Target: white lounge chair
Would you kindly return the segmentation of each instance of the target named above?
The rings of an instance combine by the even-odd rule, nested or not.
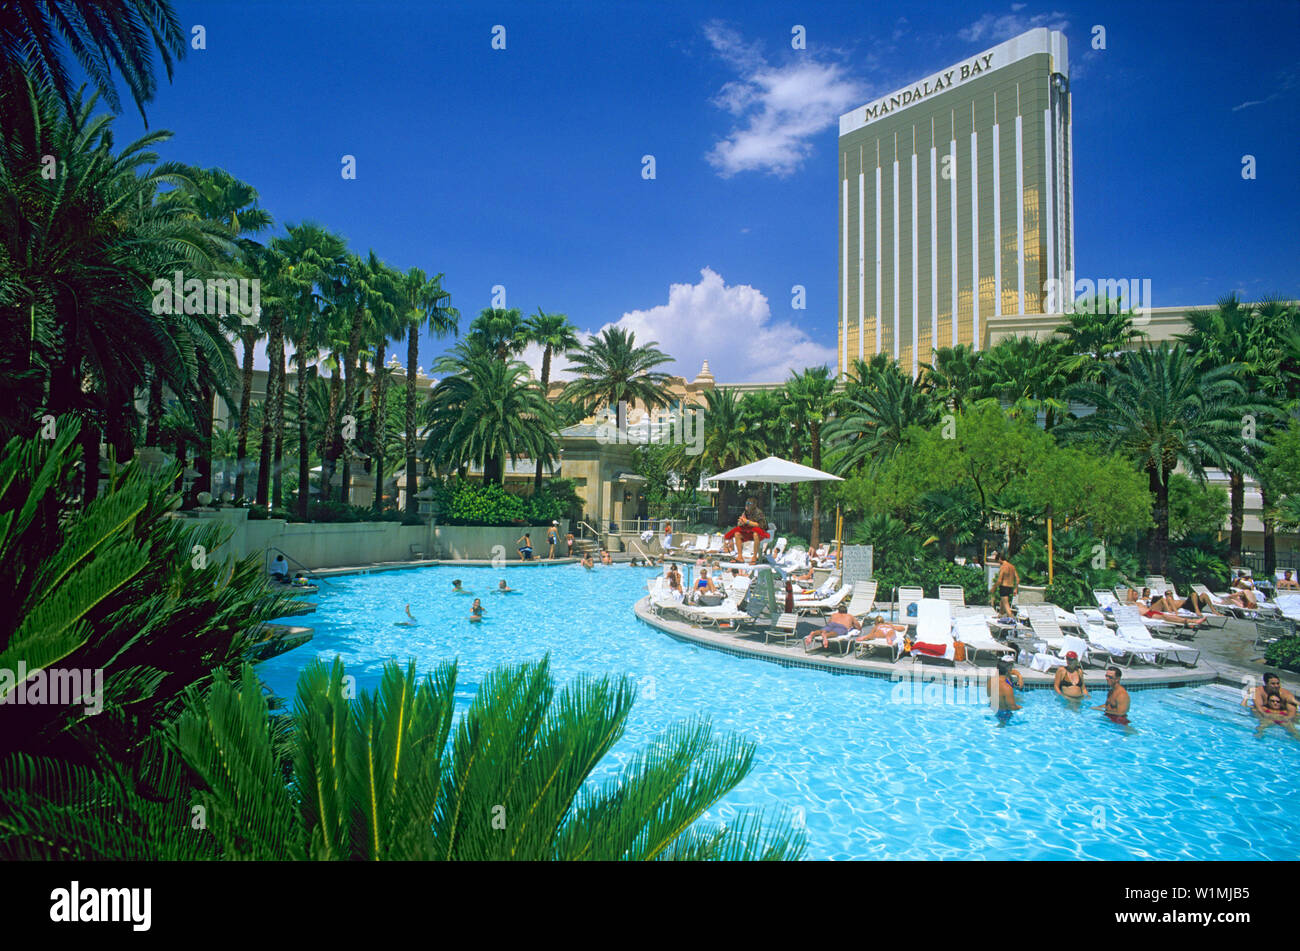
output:
[[[832,613],[844,603],[851,593],[852,585],[846,585],[841,587],[831,595],[816,600],[794,599],[794,606],[797,614],[811,614]]]
[[[953,605],[954,609],[966,607],[965,602],[964,588],[960,586],[950,586],[940,585],[938,588],[939,598],[948,602]]]
[[[952,630],[951,604],[940,599],[922,598],[918,604],[915,635],[912,654],[914,662],[925,662],[945,661],[951,664],[954,654],[954,640]],[[921,644],[942,646],[944,650],[941,655],[931,654],[916,647]]]
[[[740,610],[736,602],[730,598],[726,598],[721,605],[713,606],[694,606],[682,605],[678,609],[682,615],[692,622],[700,626],[708,626],[717,627],[723,623],[727,623],[738,626],[741,622],[749,620],[749,614]]]
[[[1172,642],[1152,637],[1144,626],[1134,623],[1128,619],[1120,619],[1116,631],[1118,637],[1130,643],[1134,652],[1145,658],[1150,657],[1153,663],[1159,664],[1162,658],[1171,658],[1190,667],[1194,667],[1199,659],[1199,649],[1176,644]],[[1192,662],[1179,660],[1180,655],[1185,655],[1192,653]]]
[[[796,636],[798,616],[793,613],[780,613],[773,622],[765,631],[765,644],[774,638],[780,639],[782,643],[787,643]]]
[[[965,645],[967,660],[973,663],[978,653],[983,652],[998,657],[1009,652],[1014,653],[1014,649],[994,638],[987,627],[986,618],[979,614],[961,614],[954,618],[954,638]]]
[[[1120,667],[1130,667],[1135,658],[1134,645],[1120,637],[1102,623],[1097,622],[1080,612],[1075,613],[1090,647],[1090,656],[1094,657],[1103,656]]]
[[[852,594],[846,612],[860,619],[874,612],[875,597],[878,589],[878,582],[874,580],[855,583],[852,587]]]
[[[916,623],[917,615],[914,610],[909,617],[909,606],[918,605],[924,598],[924,592],[921,587],[907,586],[900,586],[897,591],[897,622],[911,625]]]

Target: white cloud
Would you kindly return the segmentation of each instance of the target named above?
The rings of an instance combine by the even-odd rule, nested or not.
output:
[[[778,382],[787,379],[791,371],[824,364],[835,365],[835,348],[820,344],[793,322],[774,320],[767,297],[750,285],[727,285],[721,275],[706,266],[697,284],[671,284],[667,303],[642,310],[628,311],[614,325],[634,333],[638,345],[655,341],[660,349],[674,358],[674,363],[659,368],[692,380],[707,358],[716,381],[729,383],[748,382]],[[533,359],[524,358],[534,367],[540,366],[540,353]]]
[[[1023,8],[1024,4],[1012,5],[1013,13],[1000,15],[989,13],[982,16],[972,24],[958,31],[959,38],[969,42],[1001,42],[1034,28],[1045,27],[1054,30],[1065,30],[1069,25],[1066,13],[1056,12],[1026,16],[1019,14],[1018,10]]]
[[[781,176],[792,174],[808,157],[812,149],[811,137],[832,126],[840,116],[867,98],[864,85],[848,77],[842,64],[818,61],[811,53],[800,51],[786,65],[772,66],[765,59],[758,44],[746,43],[738,33],[715,21],[705,26],[705,34],[713,48],[738,74],[738,78],[725,84],[713,99],[713,104],[731,114],[737,121],[726,137],[716,142],[706,158],[724,179],[741,171],[762,171]]]

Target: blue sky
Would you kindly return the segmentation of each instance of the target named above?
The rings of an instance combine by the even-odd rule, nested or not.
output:
[[[777,380],[799,367],[835,360],[837,118],[843,112],[1037,25],[1065,30],[1069,43],[1074,111],[1077,277],[1150,278],[1155,306],[1211,303],[1224,293],[1300,295],[1300,64],[1300,3],[1026,3],[709,3],[369,3],[232,1],[176,4],[182,24],[206,28],[206,50],[191,50],[148,108],[150,126],[175,132],[161,155],[201,166],[220,166],[254,185],[279,225],[314,219],[398,266],[441,272],[466,325],[503,285],[508,307],[564,312],[584,332],[621,321],[677,358],[672,370],[693,377],[705,358],[721,381]],[[425,368],[446,344],[426,339],[420,350]],[[120,120],[123,137],[141,131],[139,116],[128,112]],[[793,285],[807,287],[807,309],[792,310]],[[1242,156],[1255,155],[1257,179],[1242,180]],[[1106,50],[1090,49],[1093,25],[1106,28]],[[806,29],[807,50],[791,49],[791,28]],[[356,180],[340,176],[344,154],[356,157]],[[642,178],[642,156],[654,155],[656,178]],[[491,49],[495,25],[505,26],[505,50]]]

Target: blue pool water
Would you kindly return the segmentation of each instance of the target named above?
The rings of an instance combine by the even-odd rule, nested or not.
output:
[[[1129,731],[1093,712],[1073,710],[1048,691],[1029,691],[1007,727],[983,703],[915,703],[910,692],[888,681],[778,665],[684,644],[638,621],[630,610],[653,570],[614,566],[589,571],[575,565],[543,568],[426,568],[333,578],[321,585],[317,613],[300,621],[316,628],[313,642],[261,665],[263,677],[281,696],[291,696],[298,672],[312,657],[342,657],[361,687],[373,686],[385,660],[415,658],[422,671],[449,659],[459,659],[458,701],[464,708],[483,676],[498,664],[550,656],[558,683],[582,674],[626,674],[641,687],[625,735],[601,770],[603,779],[672,722],[703,713],[719,732],[736,732],[757,743],[756,768],[705,818],[725,822],[741,810],[785,806],[808,831],[808,857],[820,859],[1217,859],[1294,858],[1300,851],[1294,781],[1300,773],[1300,742],[1272,726],[1260,737],[1234,691],[1221,687],[1134,691]],[[455,576],[484,601],[484,623],[468,622],[471,597],[449,593]],[[408,602],[420,624],[412,628],[395,626]],[[502,576],[522,593],[506,596],[492,592]]]

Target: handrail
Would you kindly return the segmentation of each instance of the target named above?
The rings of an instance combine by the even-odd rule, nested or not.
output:
[[[648,562],[650,561],[650,557],[640,546],[635,540],[629,540],[629,546],[639,552],[643,559]]]
[[[328,579],[316,579],[313,574],[313,570],[301,562],[289,555],[280,548],[273,546],[267,546],[264,553],[269,556],[272,551],[277,552],[285,557],[287,561],[291,562],[299,567],[305,575],[313,580],[328,581]],[[270,563],[268,558],[266,566],[269,574]]]
[[[588,523],[582,520],[578,520],[577,525],[591,532],[596,539],[599,539],[601,533]]]

